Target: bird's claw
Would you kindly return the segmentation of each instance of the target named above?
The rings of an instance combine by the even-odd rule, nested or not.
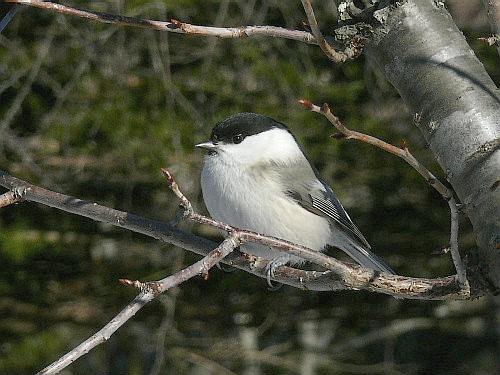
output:
[[[283,261],[277,260],[273,260],[268,263],[266,267],[266,277],[267,283],[269,287],[268,289],[271,291],[276,291],[280,289],[283,285],[284,284],[279,283],[276,285],[273,284],[271,280],[275,278],[275,272],[276,268],[285,264]]]
[[[22,198],[28,192],[29,188],[23,186],[13,187],[12,192],[13,192],[15,197],[18,198]]]

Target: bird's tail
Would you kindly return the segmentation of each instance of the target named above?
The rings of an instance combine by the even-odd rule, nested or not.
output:
[[[348,241],[350,242],[343,245],[341,249],[354,260],[359,264],[363,266],[377,271],[386,272],[392,274],[396,273],[380,258],[369,250],[356,243]]]

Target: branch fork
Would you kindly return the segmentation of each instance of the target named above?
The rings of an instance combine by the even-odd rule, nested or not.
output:
[[[141,292],[146,293],[150,293],[154,295],[155,297],[160,294],[162,293],[161,286],[158,281],[156,281],[142,282],[138,280],[121,279],[117,280],[123,285],[135,288],[140,290]]]
[[[185,217],[190,220],[226,231],[229,235],[223,242],[207,253],[203,259],[172,275],[158,281],[142,282],[137,280],[121,279],[122,284],[140,289],[140,293],[117,315],[99,331],[37,374],[42,375],[56,374],[99,344],[104,342],[144,306],[165,291],[199,274],[206,279],[209,270],[243,243],[248,241],[260,243],[296,255],[325,268],[330,271],[305,271],[283,266],[277,267],[275,280],[307,290],[366,290],[380,292],[403,298],[434,299],[469,299],[471,295],[470,290],[457,281],[455,276],[436,279],[413,278],[376,272],[361,267],[346,264],[323,254],[290,242],[248,231],[235,228],[201,215],[194,212],[191,204],[178,187],[172,174],[167,170],[162,170],[171,189],[181,201],[181,205],[186,213]],[[193,251],[187,238],[176,239],[180,234],[171,228],[165,233],[158,229],[164,224],[139,217],[130,213],[126,213],[41,188],[10,176],[0,170],[0,185],[25,194],[23,198],[125,228],[183,246]],[[260,258],[244,254],[239,257],[234,255],[228,264],[238,267],[264,278],[267,277],[265,270],[267,263]]]
[[[421,175],[443,198],[448,203],[450,210],[451,223],[450,236],[450,250],[453,262],[457,272],[457,279],[462,287],[467,290],[470,288],[466,276],[466,271],[461,258],[458,247],[459,217],[459,207],[454,196],[454,192],[447,187],[413,156],[404,140],[401,147],[395,146],[372,136],[348,129],[332,112],[327,102],[320,107],[305,99],[301,99],[297,101],[305,108],[313,112],[319,113],[326,117],[340,133],[335,133],[332,137],[338,139],[340,138],[353,139],[370,144],[403,159]],[[415,114],[413,120],[418,123],[421,118],[419,114]]]
[[[169,187],[180,200],[180,205],[183,209],[183,216],[187,218],[191,216],[194,212],[191,202],[184,195],[179,188],[173,176],[169,170],[165,168],[161,168],[162,173],[164,174],[167,180]]]
[[[172,173],[167,168],[161,168],[162,173],[165,175],[169,187],[181,202],[180,205],[183,210],[182,217],[188,220],[213,227],[224,231],[229,234],[229,238],[231,238],[240,245],[245,242],[255,242],[274,247],[279,251],[288,252],[295,254],[303,258],[324,268],[340,272],[346,272],[345,265],[334,259],[323,254],[285,240],[263,235],[255,232],[237,228],[227,224],[199,214],[194,211],[191,203],[179,188]],[[254,257],[254,262],[261,260],[257,257]]]
[[[229,237],[225,240],[237,247],[244,241],[256,242],[297,256],[328,270],[326,271],[310,271],[281,266],[275,270],[274,281],[305,290],[316,291],[363,290],[380,293],[402,298],[429,300],[459,300],[471,298],[471,291],[460,287],[454,276],[431,279],[376,273],[372,270],[339,261],[326,255],[287,241],[232,227],[199,214],[192,213],[190,220],[228,232]],[[166,242],[206,257],[218,244],[209,240],[181,230],[172,225],[108,207],[45,189],[14,177],[0,170],[0,184],[8,189],[21,188],[28,188],[24,199],[98,221],[108,223],[117,227],[146,235],[161,241]],[[269,261],[246,253],[234,252],[221,260],[226,264],[267,280],[266,268]],[[418,286],[415,292],[407,293],[407,286],[410,282]],[[482,290],[474,290],[474,296],[480,295]]]
[[[151,29],[182,34],[206,36],[213,36],[221,38],[242,38],[260,36],[288,39],[319,46],[329,59],[336,63],[341,63],[357,57],[361,54],[365,40],[361,35],[354,36],[343,51],[337,51],[326,39],[320,29],[314,14],[311,0],[302,0],[302,4],[305,11],[311,32],[299,30],[286,29],[281,27],[266,26],[215,27],[194,25],[171,18],[170,22],[146,19],[79,9],[49,1],[35,0],[3,0],[7,3],[18,4],[52,11],[104,23]]]
[[[479,37],[478,40],[490,46],[494,46],[495,45],[500,46],[500,36],[495,34],[488,37]]]
[[[337,51],[325,38],[322,33],[315,16],[311,0],[301,0],[304,10],[306,14],[309,26],[314,37],[317,43],[328,58],[336,63],[342,63],[348,60],[356,58],[361,54],[364,44],[364,40],[361,36],[356,36],[351,39],[347,48],[343,51]]]
[[[118,281],[124,285],[133,287],[139,289],[140,293],[117,315],[107,324],[103,328],[72,350],[39,372],[37,375],[50,375],[58,373],[77,359],[89,352],[93,348],[109,339],[111,335],[115,332],[132,317],[144,306],[153,300],[162,293],[199,274],[207,275],[208,271],[237,247],[239,243],[232,235],[202,259],[178,272],[161,280],[148,282],[141,282],[136,280],[122,279]]]

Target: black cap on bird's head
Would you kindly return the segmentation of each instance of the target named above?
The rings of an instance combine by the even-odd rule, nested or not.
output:
[[[236,114],[220,122],[213,128],[210,139],[215,142],[237,143],[235,137],[240,136],[244,138],[245,137],[257,134],[276,128],[284,129],[288,131],[288,128],[283,124],[269,117],[260,114],[243,112]]]
[[[288,131],[287,126],[267,116],[255,113],[243,112],[231,116],[216,124],[211,133],[210,141],[196,145],[198,147],[204,148],[212,150],[217,143],[236,144],[241,143],[246,137],[254,135],[276,128],[282,129]]]

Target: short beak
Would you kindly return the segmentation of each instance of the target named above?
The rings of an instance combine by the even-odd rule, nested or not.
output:
[[[209,142],[206,142],[195,145],[195,147],[202,148],[211,151],[215,151],[217,150],[217,146],[211,141],[207,141]]]

